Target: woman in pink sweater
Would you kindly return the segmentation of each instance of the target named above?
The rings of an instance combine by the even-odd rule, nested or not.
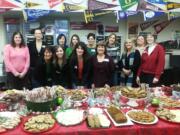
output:
[[[14,32],[12,38],[11,44],[6,45],[4,49],[4,58],[5,66],[7,74],[7,84],[10,90],[11,89],[23,89],[23,87],[27,87],[28,85],[28,78],[27,74],[29,67],[30,63],[30,59],[28,47],[25,45],[23,37],[21,33],[19,32]]]

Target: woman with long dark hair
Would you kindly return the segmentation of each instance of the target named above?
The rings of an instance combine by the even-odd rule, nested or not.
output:
[[[77,34],[73,34],[70,41],[70,47],[68,47],[66,51],[66,55],[67,59],[70,58],[71,55],[73,50],[74,50],[75,46],[80,42],[80,39],[78,35]]]
[[[53,76],[54,72],[53,59],[53,48],[51,46],[47,46],[44,50],[44,55],[43,60],[39,63],[38,64],[35,69],[35,74],[34,79],[35,79],[37,83],[36,87],[47,86],[52,86],[53,84]]]
[[[54,71],[54,78],[53,76],[54,84],[57,85],[63,85],[61,86],[66,87],[68,86],[69,78],[68,80],[69,74],[68,75],[69,71],[66,57],[65,53],[62,47],[61,46],[57,46],[56,48],[55,46],[54,61],[53,59]]]
[[[22,90],[24,86],[25,87],[28,87],[28,74],[27,74],[29,69],[30,61],[30,57],[28,47],[25,45],[23,37],[21,33],[19,32],[14,32],[12,38],[11,44],[6,45],[4,49],[4,58],[5,66],[7,74],[7,80],[8,88],[11,89],[18,89]]]
[[[85,86],[86,88],[87,84],[88,67],[88,61],[89,57],[85,43],[81,42],[77,44],[74,49],[71,56],[69,64],[70,68],[71,77],[72,83],[73,88],[77,88],[77,86]]]

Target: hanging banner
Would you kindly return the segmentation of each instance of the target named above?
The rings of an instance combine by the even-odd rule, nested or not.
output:
[[[127,10],[133,6],[137,4],[138,4],[138,0],[119,0],[119,2],[123,11]]]
[[[153,18],[161,16],[165,14],[165,12],[161,12],[149,11],[141,11],[143,12],[144,20],[145,21],[153,19]]]
[[[155,6],[160,8],[162,10],[166,11],[167,9],[167,5],[166,7],[167,3],[167,0],[147,0],[147,2]]]
[[[63,3],[64,0],[48,0],[49,7],[52,9],[53,8]]]
[[[142,23],[140,25],[141,30],[143,31],[151,26],[157,22],[159,21],[157,20],[152,20],[154,21],[150,21]]]
[[[74,11],[85,10],[86,8],[86,7],[79,5],[71,4],[67,3],[63,3],[63,11],[66,12],[70,12]]]
[[[105,9],[112,8],[117,6],[119,5],[115,5],[102,2],[94,0],[88,0],[88,10],[96,10]]]
[[[99,16],[105,15],[111,13],[115,12],[111,10],[102,11],[104,10],[92,10],[94,11],[90,10],[85,10],[84,14],[85,22],[87,23],[91,22],[96,18]]]
[[[155,5],[144,0],[140,0],[138,6],[137,10],[147,10],[158,11],[162,11],[164,10],[159,7]]]
[[[2,14],[10,10],[11,9],[4,8],[6,9],[0,8],[0,14]]]
[[[39,18],[43,16],[45,16],[51,13],[55,12],[56,11],[48,10],[34,9],[24,9],[23,16],[24,14],[24,20],[27,21],[35,21]]]
[[[136,15],[138,12],[136,11],[118,11],[117,19],[119,20],[122,19],[127,19],[128,16]]]
[[[168,2],[167,5],[167,9],[171,11],[173,11],[180,12],[180,3],[178,3]]]
[[[0,7],[1,9],[4,8],[10,9],[14,8],[18,8],[20,6],[16,6],[18,5],[11,3],[13,2],[9,2],[8,0],[1,0],[0,3]]]
[[[24,4],[25,8],[31,9],[44,10],[50,10],[49,4],[47,0],[46,1],[44,0],[32,0],[28,1],[26,0],[26,2]]]
[[[160,33],[163,29],[167,27],[171,22],[172,21],[164,21],[155,25],[154,26],[154,27],[156,34]]]

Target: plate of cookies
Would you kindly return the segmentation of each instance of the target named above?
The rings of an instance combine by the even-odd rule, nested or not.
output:
[[[49,114],[44,114],[46,115],[41,115],[33,116],[27,119],[23,125],[23,129],[25,132],[32,133],[40,133],[48,131],[52,129],[55,125],[55,121],[51,115]]]
[[[132,121],[139,124],[149,125],[156,124],[158,122],[158,118],[152,113],[147,111],[141,110],[131,110],[126,113],[127,117],[129,117],[131,120]]]

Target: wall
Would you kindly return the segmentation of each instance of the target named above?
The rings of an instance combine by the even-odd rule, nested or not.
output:
[[[5,31],[3,19],[2,15],[0,15],[0,36],[1,34],[0,39],[0,63],[4,62],[3,61],[3,50],[4,46],[6,43]]]

